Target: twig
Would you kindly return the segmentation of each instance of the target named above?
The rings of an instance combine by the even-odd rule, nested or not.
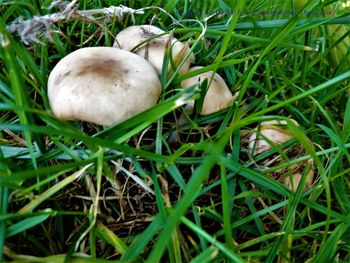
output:
[[[54,1],[50,6],[50,8],[60,5],[61,11],[56,13],[42,16],[35,16],[31,19],[27,20],[23,20],[23,18],[21,18],[7,26],[8,32],[12,33],[17,32],[23,42],[28,45],[33,42],[40,43],[38,36],[43,35],[48,38],[51,39],[52,32],[51,27],[53,24],[58,23],[64,21],[68,21],[72,19],[94,19],[92,15],[102,14],[108,17],[117,17],[120,21],[125,15],[130,14],[134,22],[134,14],[143,14],[143,11],[141,9],[137,10],[124,6],[111,6],[106,8],[86,10],[78,10],[78,0],[74,0],[68,4],[62,4],[62,1]]]
[[[7,26],[7,29],[11,34],[17,32],[23,42],[27,45],[33,42],[40,43],[38,36],[43,35],[50,40],[52,34],[51,25],[64,21],[68,21],[72,19],[84,19],[95,20],[94,15],[101,14],[108,18],[115,17],[120,21],[122,20],[125,15],[131,15],[132,22],[135,24],[135,19],[134,15],[139,14],[144,14],[144,10],[155,9],[164,13],[170,17],[175,24],[180,24],[177,20],[162,8],[155,6],[146,7],[138,9],[130,8],[122,5],[118,6],[112,6],[104,8],[87,10],[78,10],[79,7],[78,0],[74,0],[70,3],[60,0],[54,0],[48,8],[49,9],[56,7],[61,8],[60,12],[42,16],[35,16],[31,19],[25,20],[21,18]]]

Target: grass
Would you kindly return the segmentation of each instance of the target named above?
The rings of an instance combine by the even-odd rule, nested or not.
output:
[[[163,89],[159,103],[141,114],[108,128],[78,121],[70,122],[59,120],[51,113],[47,96],[46,84],[50,71],[61,58],[79,48],[93,46],[112,46],[114,37],[119,31],[133,23],[131,15],[125,15],[122,19],[101,17],[90,20],[73,19],[53,25],[52,40],[39,36],[40,43],[24,44],[16,33],[9,35],[5,27],[20,16],[26,19],[58,11],[47,9],[51,1],[0,1],[0,261],[25,262],[324,262],[350,262],[350,256],[350,165],[350,101],[348,92],[350,75],[349,58],[349,11],[342,7],[342,1],[331,1],[325,4],[312,0],[302,9],[294,9],[304,1],[208,1],[168,0],[116,1],[80,0],[79,9],[89,10],[127,3],[130,8],[157,6],[165,11],[154,8],[133,16],[136,24],[152,23],[185,42],[196,55],[196,64],[204,67],[183,75],[171,74],[164,68],[160,77]],[[180,90],[180,81],[212,69],[223,77],[236,98],[228,109],[206,116],[199,115],[204,93],[194,89]],[[245,137],[265,120],[287,120],[286,130],[294,136],[293,140],[254,157],[249,152]],[[311,187],[306,187],[306,177],[311,165],[300,168],[301,183],[294,193],[275,176],[295,165],[305,164],[310,159],[315,164],[314,181]],[[187,114],[183,106],[193,97],[196,101],[194,115]],[[287,153],[291,146],[305,149],[302,155],[296,156]],[[318,11],[334,8],[338,2],[339,9],[334,13],[325,15]],[[266,158],[283,156],[263,169]],[[300,10],[291,15],[280,10]],[[170,15],[182,24],[174,24]],[[271,11],[258,14],[252,10]],[[299,127],[289,120],[297,120]],[[187,119],[184,124],[179,117]]]

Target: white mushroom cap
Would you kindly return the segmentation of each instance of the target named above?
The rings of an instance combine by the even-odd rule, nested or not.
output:
[[[139,44],[144,41],[157,35],[165,33],[165,32],[157,27],[150,25],[139,25],[135,26],[131,26],[126,28],[117,34],[113,47],[119,48],[130,51]],[[162,36],[155,38],[145,43],[134,52],[148,61],[153,65],[159,74],[161,73],[166,45],[169,40],[170,35],[167,34]],[[170,42],[172,46],[172,57],[175,63],[177,58],[182,59],[188,49],[183,43],[179,42],[176,38],[172,37]],[[188,59],[179,72],[181,74],[186,73],[190,65],[190,60],[194,59],[193,53],[191,59]],[[180,64],[183,61],[179,61]]]
[[[290,189],[295,192],[297,189],[301,181],[302,177],[302,173],[298,172],[296,172],[291,176],[289,175],[284,178],[284,184]],[[314,177],[314,164],[312,159],[311,159],[306,162],[310,165],[310,167],[306,175],[306,188],[308,188],[312,185]],[[291,169],[296,168],[298,168],[298,164],[294,164],[294,167],[291,167]]]
[[[292,134],[287,130],[279,126],[283,125],[287,125],[286,121],[282,120],[283,121],[277,120],[262,122],[259,131],[260,135],[257,136],[256,132],[252,133],[249,139],[249,151],[253,151],[251,150],[254,149],[254,155],[259,154],[272,148],[271,143],[276,144],[274,145],[279,145],[293,138]],[[291,119],[294,124],[299,125],[296,121]],[[264,139],[267,138],[268,140]]]
[[[49,76],[48,85],[48,96],[51,108],[54,114],[59,118],[67,120],[81,120],[97,124],[109,126],[118,123],[131,117],[151,107],[156,104],[161,92],[161,85],[157,74],[154,68],[144,59],[130,52],[110,47],[90,47],[77,50],[63,58],[54,68]]]
[[[225,82],[219,74],[215,73],[213,80],[212,80],[205,96],[202,109],[200,114],[203,115],[211,114],[223,109],[230,107],[231,104],[234,97]],[[181,82],[181,87],[186,88],[194,85],[199,87],[202,82],[207,78],[208,84],[213,74],[213,71],[209,71],[185,80]],[[197,70],[204,67],[196,66],[189,69],[189,73],[191,71]],[[194,106],[194,101],[192,101],[188,105],[192,110]]]
[[[272,148],[271,144],[275,145],[279,145],[288,141],[292,139],[293,135],[282,125],[287,125],[287,122],[284,120],[272,120],[270,121],[262,122],[259,130],[259,134],[255,131],[250,135],[248,148],[250,152],[254,149],[254,155],[256,155],[266,151]],[[278,170],[273,173],[279,173],[278,180],[284,183],[284,185],[293,191],[296,191],[301,181],[303,172],[307,165],[310,166],[308,171],[306,175],[306,188],[309,188],[312,184],[314,176],[314,164],[312,159],[296,163],[284,168]],[[294,149],[292,148],[291,154],[297,154],[293,157],[297,157],[298,152],[305,154],[307,153],[301,144],[297,144],[292,146]],[[270,157],[263,161],[264,165],[268,166],[275,162],[277,162],[282,159],[277,155]],[[295,125],[300,126],[294,119],[290,119]]]

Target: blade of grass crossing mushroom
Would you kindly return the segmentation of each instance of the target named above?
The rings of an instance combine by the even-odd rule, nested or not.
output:
[[[308,154],[303,156],[275,166],[268,169],[264,171],[264,174],[267,174],[281,169],[294,164],[300,163],[300,162],[305,160],[309,160],[312,158],[311,155]],[[318,156],[321,156],[331,154],[337,154],[341,151],[339,147],[337,145],[336,147],[332,147],[328,149],[323,150],[316,152],[317,157]],[[346,149],[350,148],[350,144],[348,143],[349,144],[344,144],[343,147],[348,148]],[[244,167],[248,167],[251,166],[251,163],[247,163],[249,164]]]
[[[328,210],[331,210],[331,206],[332,200],[330,186],[328,177],[326,173],[322,162],[318,156],[317,156],[315,151],[311,143],[306,137],[304,133],[292,122],[291,121],[287,121],[288,125],[288,127],[294,136],[301,144],[311,156],[313,160],[314,160],[321,178],[324,185],[326,196],[326,202]],[[327,237],[327,233],[329,228],[329,224],[327,224],[326,227],[325,233],[323,237],[323,242],[325,241]],[[330,214],[327,214],[326,221],[329,222],[330,218]],[[303,176],[302,179],[304,179],[305,175],[303,172]]]
[[[226,166],[228,167],[233,171],[238,173],[242,176],[252,181],[257,184],[267,188],[275,192],[283,195],[288,197],[291,195],[291,191],[289,190],[281,184],[272,179],[265,176],[250,169],[238,166],[233,165],[230,159],[223,158],[222,162],[226,162]],[[301,199],[301,203],[325,215],[333,217],[343,221],[346,220],[346,216],[336,212],[327,207],[325,207],[317,203],[315,200],[311,201],[306,198],[302,196]]]
[[[175,109],[185,104],[192,99],[196,92],[195,88],[190,88],[180,92],[176,95],[165,101],[160,103],[153,107],[127,120],[108,129],[106,129],[102,132],[94,135],[97,137],[100,137],[111,140],[114,140],[115,143],[123,143],[128,139],[146,128],[160,118],[164,116]]]
[[[180,70],[186,62],[189,58],[190,59],[191,54],[193,54],[194,50],[196,47],[202,40],[207,30],[207,26],[206,24],[204,25],[200,22],[197,19],[196,21],[201,27],[200,35],[197,38],[192,44],[192,47],[188,49],[187,47],[187,52],[182,61],[176,69],[174,73],[171,75],[166,84],[163,88],[165,90],[167,90],[177,76]]]
[[[204,79],[202,83],[198,87],[200,91],[200,97],[196,100],[194,102],[194,106],[193,115],[195,119],[199,116],[202,110],[204,102],[205,97],[207,93],[209,87],[208,84],[209,84],[208,79]],[[210,80],[211,80],[214,78],[212,77]]]
[[[19,214],[23,214],[31,212],[34,209],[47,199],[57,192],[65,187],[69,184],[80,178],[85,172],[92,164],[88,164],[78,171],[71,175],[67,177],[58,183],[47,190],[22,208],[18,211]]]
[[[287,209],[285,218],[281,227],[280,232],[287,232],[289,233],[293,231],[295,217],[297,212],[297,207],[300,201],[302,194],[303,188],[305,190],[307,173],[311,168],[309,165],[304,171],[302,176],[301,181],[297,188],[297,191],[292,195],[288,201]],[[276,238],[270,251],[267,257],[266,262],[274,262],[275,257],[281,251],[288,255],[290,251],[283,251],[285,244],[291,242],[287,239],[291,236],[287,235],[283,235]],[[326,227],[327,229],[327,224]]]
[[[183,81],[184,80],[198,75],[202,73],[204,73],[208,71],[212,71],[215,69],[215,65],[207,65],[197,69],[183,74],[178,77],[179,81]],[[219,68],[223,68],[231,66],[238,64],[241,64],[245,62],[254,58],[254,56],[248,56],[241,59],[230,59],[223,61],[220,63]],[[239,78],[241,76],[238,71],[235,71],[235,72]],[[252,81],[251,84],[254,83],[253,85],[258,86],[260,86],[258,84]]]

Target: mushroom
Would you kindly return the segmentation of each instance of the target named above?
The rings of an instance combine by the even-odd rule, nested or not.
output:
[[[150,25],[139,25],[128,27],[118,33],[115,39],[113,47],[120,48],[126,50],[131,51],[136,48],[135,53],[144,58],[152,64],[160,75],[162,70],[163,65],[164,55],[168,43],[172,44],[172,58],[177,66],[180,64],[184,58],[188,50],[188,46],[182,43],[175,38],[167,34],[157,37],[156,36],[166,32],[157,27]],[[186,73],[190,65],[190,60],[194,60],[194,56],[192,53],[190,59],[187,60],[183,66],[179,71],[180,74]],[[141,47],[135,47],[145,41],[150,38],[154,38],[139,46]]]
[[[181,87],[185,88],[196,85],[195,86],[199,87],[206,78],[208,81],[209,87],[206,94],[200,114],[202,115],[206,115],[217,112],[217,111],[228,108],[231,104],[235,97],[232,94],[222,77],[216,73],[215,73],[211,83],[209,83],[212,76],[214,72],[212,71],[208,71],[185,80],[181,82]],[[203,68],[200,66],[196,66],[189,69],[189,72]],[[192,112],[194,105],[194,101],[191,101],[188,106]]]
[[[260,135],[258,136],[256,132],[252,133],[249,140],[249,150],[255,155],[259,154],[272,148],[271,144],[279,145],[293,138],[292,134],[288,131],[281,127],[279,127],[288,124],[284,121],[273,120],[271,121],[262,122],[259,131]],[[290,119],[296,125],[298,125],[297,121]]]
[[[260,127],[256,129],[260,132],[254,131],[249,134],[248,145],[248,151],[254,156],[269,150],[272,148],[272,145],[280,145],[294,138],[293,135],[284,127],[288,123],[283,120],[273,120],[271,121],[262,122]],[[271,176],[284,183],[290,190],[296,191],[298,186],[300,183],[304,169],[308,165],[310,166],[306,176],[306,187],[309,188],[313,182],[314,172],[314,164],[312,159],[299,162],[273,172],[269,174]],[[289,158],[297,158],[307,154],[306,150],[301,144],[293,144],[283,150],[288,157]],[[278,165],[278,163],[282,162],[282,158],[278,153],[261,160],[256,163],[267,168],[272,165]],[[295,125],[299,125],[294,119],[290,119]]]
[[[50,74],[48,81],[48,96],[51,108],[54,115],[61,119],[70,120],[80,120],[102,125],[109,126],[123,121],[151,107],[156,104],[161,92],[161,85],[157,74],[154,68],[145,60],[141,57],[130,52],[110,47],[90,47],[77,50],[71,53],[58,62]]]

